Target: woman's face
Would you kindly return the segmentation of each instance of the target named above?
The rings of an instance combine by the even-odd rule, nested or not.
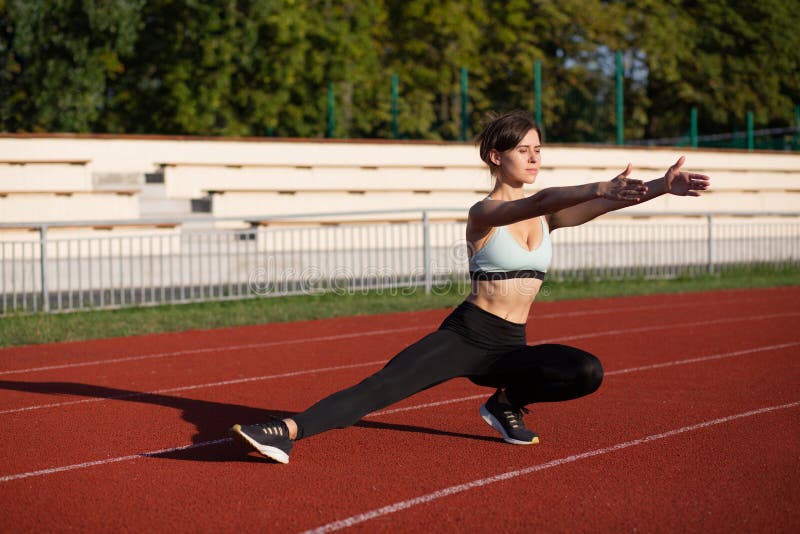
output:
[[[518,186],[534,183],[541,163],[541,146],[539,136],[535,129],[530,129],[516,147],[502,152],[493,150],[490,156],[493,163],[498,167],[497,171],[498,179],[512,186]]]

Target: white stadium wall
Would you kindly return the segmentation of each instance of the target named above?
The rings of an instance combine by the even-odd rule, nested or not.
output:
[[[25,222],[46,222],[69,221],[131,219],[139,218],[139,199],[132,193],[78,192],[26,192],[0,195],[0,222],[6,223]]]
[[[341,140],[223,139],[140,136],[28,135],[0,134],[0,223],[49,222],[58,220],[99,221],[192,215],[192,201],[204,201],[212,216],[252,219],[286,214],[425,208],[453,208],[453,217],[463,217],[465,210],[489,191],[492,183],[473,143],[408,142]],[[800,153],[632,147],[545,145],[541,173],[531,192],[550,186],[577,184],[613,178],[630,162],[634,168],[632,176],[646,180],[660,176],[680,155],[686,155],[686,169],[711,175],[713,188],[702,200],[666,196],[624,211],[633,214],[670,211],[703,213],[710,211],[761,212],[796,212],[800,207]]]
[[[384,281],[374,273],[391,271],[398,285],[449,280],[467,268],[464,223],[468,208],[491,190],[491,179],[473,144],[343,140],[218,139],[148,136],[0,135],[0,315],[13,311],[57,310],[179,302],[306,291],[306,282],[352,283],[351,288],[376,287]],[[553,233],[558,252],[551,269],[564,274],[601,271],[613,277],[626,273],[665,276],[691,269],[712,270],[746,262],[796,262],[800,255],[800,153],[601,146],[546,145],[539,178],[528,190],[611,179],[632,162],[634,177],[647,180],[658,177],[683,154],[687,169],[711,175],[713,188],[698,199],[667,196],[608,215],[596,223]],[[423,223],[422,210],[431,210]]]

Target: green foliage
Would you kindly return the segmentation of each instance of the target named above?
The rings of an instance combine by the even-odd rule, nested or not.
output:
[[[13,130],[89,132],[104,113],[108,103],[110,82],[124,74],[123,58],[133,53],[141,21],[140,16],[144,0],[27,0],[13,0],[0,6],[0,22],[2,29],[0,52],[3,56],[2,73],[4,85],[0,116],[3,130]]]
[[[622,50],[625,60],[625,139],[680,136],[688,130],[689,109],[698,107],[702,134],[743,129],[746,111],[754,110],[757,127],[791,126],[794,106],[800,101],[800,11],[795,2],[768,0],[757,2],[719,0],[339,0],[0,0],[0,131],[53,131],[321,137],[327,134],[327,87],[334,84],[336,137],[391,137],[391,74],[398,74],[400,82],[399,123],[401,137],[457,140],[461,130],[461,67],[469,69],[469,134],[474,135],[489,112],[520,108],[533,110],[533,64],[542,62],[545,139],[564,142],[614,142],[615,130],[614,52]]]
[[[400,130],[411,138],[458,139],[461,129],[461,68],[466,67],[469,73],[470,105],[474,109],[486,109],[483,85],[486,78],[486,65],[481,56],[481,44],[486,12],[482,0],[410,0],[405,2],[389,2],[388,23],[391,33],[388,43],[387,59],[392,71],[398,73],[401,81]]]
[[[754,111],[757,124],[765,126],[790,126],[793,106],[800,101],[800,35],[796,30],[800,17],[797,3],[778,0],[752,2],[721,0],[652,0],[647,0],[638,19],[643,31],[638,46],[649,59],[648,102],[647,114],[650,118],[647,137],[682,135],[688,128],[689,108],[698,106],[701,132],[744,130],[746,111]]]

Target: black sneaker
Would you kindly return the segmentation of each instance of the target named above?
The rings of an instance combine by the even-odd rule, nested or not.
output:
[[[526,408],[516,408],[507,403],[502,403],[497,400],[500,390],[499,390],[489,398],[485,404],[480,407],[480,413],[483,420],[493,428],[502,434],[503,440],[509,443],[520,445],[527,445],[539,443],[539,438],[535,433],[525,427],[522,417],[522,412],[529,413]]]
[[[293,443],[289,436],[285,423],[276,419],[267,423],[248,425],[234,425],[230,430],[231,435],[246,446],[253,448],[263,455],[277,462],[285,464],[289,463],[289,456]]]

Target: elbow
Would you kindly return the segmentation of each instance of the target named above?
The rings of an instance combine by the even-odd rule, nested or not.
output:
[[[547,188],[541,190],[528,198],[529,204],[527,212],[529,217],[534,217],[553,214],[560,208],[558,205],[558,196],[554,188]]]

